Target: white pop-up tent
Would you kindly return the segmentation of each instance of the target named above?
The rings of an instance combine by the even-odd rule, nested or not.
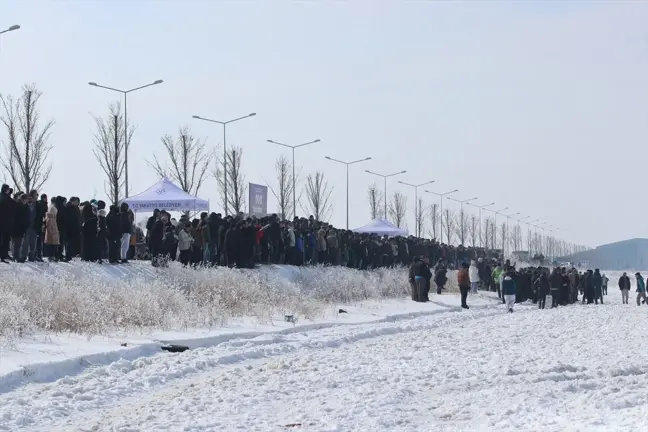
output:
[[[125,199],[122,201],[128,204],[130,209],[136,212],[151,212],[156,209],[170,211],[176,211],[180,212],[187,211],[209,211],[209,201],[193,196],[186,192],[166,178],[162,178],[160,181],[143,192]]]
[[[397,227],[388,221],[381,219],[376,219],[368,224],[361,227],[353,230],[353,232],[359,233],[376,234],[382,236],[388,236],[392,237],[399,236],[405,237],[408,236],[408,231]]]

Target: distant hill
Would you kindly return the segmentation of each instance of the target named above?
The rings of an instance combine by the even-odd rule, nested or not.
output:
[[[596,268],[608,270],[648,270],[648,239],[642,238],[636,238],[599,246],[593,249],[578,253],[561,259],[575,263],[587,261],[589,268]]]

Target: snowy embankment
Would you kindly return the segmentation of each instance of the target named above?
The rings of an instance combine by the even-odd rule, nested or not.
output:
[[[106,364],[121,358],[130,360],[159,353],[162,343],[179,343],[193,348],[213,346],[233,338],[252,338],[267,332],[287,333],[333,325],[395,319],[400,316],[434,311],[435,304],[423,305],[407,301],[407,274],[405,269],[383,269],[372,271],[357,271],[336,267],[298,268],[283,266],[266,266],[257,270],[215,269],[189,270],[175,264],[165,269],[157,269],[144,262],[135,262],[121,267],[75,262],[70,264],[32,264],[0,266],[0,393],[25,382],[47,382],[76,373],[88,366]],[[449,292],[456,291],[455,278],[450,275]],[[451,306],[458,306],[457,298],[446,296]],[[294,315],[295,323],[285,322],[285,315]]]
[[[53,431],[87,430],[140,431],[211,430],[280,431],[284,430],[401,432],[436,431],[545,431],[632,432],[648,429],[645,407],[648,402],[648,353],[636,337],[637,324],[646,318],[648,306],[621,305],[619,291],[611,291],[604,305],[575,305],[544,311],[531,304],[516,305],[516,312],[509,315],[503,305],[495,303],[466,311],[436,306],[436,313],[406,319],[323,328],[231,340],[220,345],[176,354],[162,354],[130,361],[125,359],[47,384],[28,384],[9,393],[0,394],[0,430]],[[473,303],[483,295],[469,297]],[[449,300],[457,296],[440,296]]]

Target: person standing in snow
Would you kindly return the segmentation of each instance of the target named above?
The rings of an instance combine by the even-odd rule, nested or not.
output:
[[[471,292],[472,294],[476,294],[478,290],[479,283],[480,281],[479,270],[474,260],[471,260],[471,263],[469,269],[469,276],[470,280]]]
[[[447,271],[445,267],[441,265],[437,269],[434,276],[434,280],[437,287],[437,293],[438,295],[442,294],[442,291],[447,281]]]
[[[504,297],[509,313],[513,313],[513,308],[516,299],[517,285],[513,277],[513,273],[510,269],[504,276],[502,282],[502,293]]]
[[[631,283],[629,278],[626,273],[625,271],[619,279],[618,284],[622,294],[622,300],[623,304],[628,304],[629,300],[629,292],[631,287]]]
[[[469,308],[466,302],[467,296],[471,286],[470,278],[469,273],[469,267],[468,263],[463,262],[461,266],[462,268],[458,271],[457,276],[457,280],[459,287],[461,295],[461,307],[465,309],[469,309]]]
[[[550,291],[552,298],[552,303],[551,308],[554,308],[558,306],[559,302],[560,291],[562,286],[563,280],[562,276],[560,273],[558,268],[554,268],[549,278]]]
[[[639,272],[636,273],[637,287],[636,291],[637,293],[637,305],[639,306],[641,305],[641,301],[639,300],[643,299],[645,303],[646,301],[646,288],[645,283],[643,278]]]
[[[535,283],[537,285],[538,295],[538,301],[539,309],[544,309],[546,302],[546,297],[550,291],[550,284],[549,279],[546,272],[542,271],[539,276]]]
[[[415,278],[416,273],[418,265],[420,261],[419,257],[415,256],[413,259],[409,269],[409,274],[408,281],[410,286],[411,294],[411,299],[416,302],[419,302],[418,295],[418,291]]]
[[[604,274],[602,274],[602,295],[607,295],[607,288],[609,280],[609,278]]]
[[[501,293],[501,279],[502,271],[501,264],[499,263],[498,262],[492,272],[492,282],[496,287],[498,298],[502,298]]]
[[[594,289],[594,300],[597,305],[600,298],[601,304],[603,304],[602,281],[602,277],[599,269],[595,269],[594,273],[592,277],[592,282]]]

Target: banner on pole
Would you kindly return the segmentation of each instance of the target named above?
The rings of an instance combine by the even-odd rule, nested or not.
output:
[[[267,215],[267,196],[268,190],[267,186],[251,183],[249,183],[249,198],[248,202],[249,210],[248,212],[250,216],[263,217]]]

